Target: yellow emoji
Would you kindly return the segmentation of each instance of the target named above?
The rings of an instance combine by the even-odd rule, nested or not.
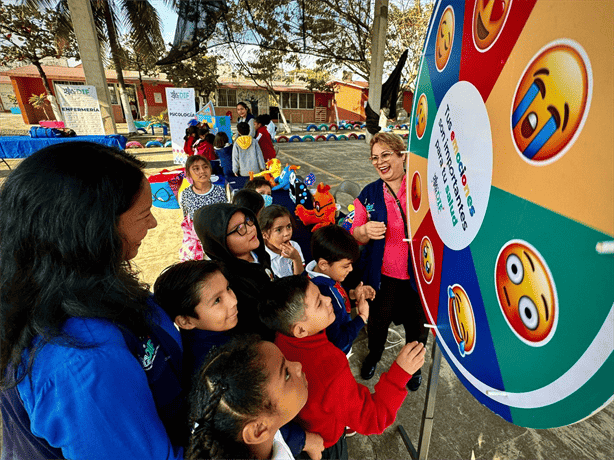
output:
[[[465,290],[460,285],[456,284],[448,287],[448,311],[451,328],[454,338],[458,344],[461,357],[464,357],[469,354],[474,350],[476,341],[476,326],[475,319],[471,303]]]
[[[433,249],[432,244],[429,238],[425,236],[422,240],[420,248],[421,260],[421,271],[424,278],[426,282],[430,284],[433,278],[435,268],[434,253]]]
[[[504,316],[508,324],[517,336],[526,343],[533,346],[541,346],[548,342],[554,331],[558,318],[558,305],[554,282],[546,263],[536,249],[526,242],[518,240],[511,240],[500,250],[495,266],[495,283],[498,300]]]
[[[509,12],[512,0],[477,0],[474,10],[473,25],[473,37],[476,47],[480,50],[485,51],[495,42],[503,28]]]
[[[435,52],[435,60],[437,69],[441,72],[446,66],[449,59],[454,39],[454,33],[455,21],[454,12],[451,6],[448,6],[444,11],[440,21],[436,37]]]
[[[549,160],[564,152],[580,128],[587,114],[592,90],[592,77],[589,71],[590,67],[586,55],[579,46],[575,47],[565,42],[550,45],[535,57],[523,75],[514,98],[511,123],[514,140],[517,148],[526,159],[535,162],[541,162]]]

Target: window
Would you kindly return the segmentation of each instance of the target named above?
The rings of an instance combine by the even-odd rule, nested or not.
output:
[[[110,96],[110,103],[113,105],[118,105],[118,101],[116,89],[114,84],[110,84],[112,85],[108,85],[109,92]]]
[[[221,107],[236,107],[237,104],[236,91],[235,89],[218,89],[218,101],[217,105]]]
[[[285,92],[280,94],[282,103],[282,107],[285,109],[314,109],[314,97],[313,93],[289,93]]]

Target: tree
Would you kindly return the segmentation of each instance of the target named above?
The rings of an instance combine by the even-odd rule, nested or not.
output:
[[[218,56],[208,56],[204,50],[188,59],[178,63],[159,67],[166,73],[168,78],[177,86],[182,86],[194,88],[196,94],[207,100],[211,99],[211,94],[216,91],[218,78],[217,71],[217,64]]]
[[[164,50],[164,43],[160,29],[160,19],[154,6],[147,0],[132,1],[124,0],[91,0],[94,22],[102,44],[107,45],[110,50],[111,60],[116,71],[118,80],[120,97],[130,133],[136,133],[136,127],[133,122],[124,80],[122,61],[123,50],[117,36],[123,29],[134,43],[135,47],[140,53],[158,55]],[[59,32],[67,34],[72,28],[67,0],[60,0],[57,5],[57,9],[62,13],[64,28]],[[48,4],[50,0],[33,0],[29,2],[41,5]],[[176,3],[170,0],[171,5]]]
[[[16,61],[29,61],[37,68],[45,89],[45,94],[50,103],[56,119],[62,120],[61,112],[54,97],[45,73],[42,67],[41,60],[46,57],[78,57],[78,53],[74,34],[68,33],[58,40],[58,13],[50,9],[40,9],[27,5],[4,4],[0,6],[0,53],[2,65]]]

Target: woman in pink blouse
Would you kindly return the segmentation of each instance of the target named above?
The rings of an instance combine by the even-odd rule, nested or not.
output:
[[[409,238],[406,225],[406,183],[404,167],[406,157],[404,141],[396,134],[379,132],[372,139],[370,160],[381,178],[365,187],[354,202],[355,214],[351,232],[356,240],[365,247],[362,253],[360,266],[363,270],[363,281],[378,292],[371,305],[368,332],[369,353],[362,365],[361,372],[362,379],[370,379],[374,374],[377,365],[384,351],[389,326],[391,322],[404,325],[407,343],[417,340],[425,344],[428,336],[428,330],[424,328],[425,318],[420,299],[415,287],[408,242]],[[415,391],[419,388],[421,381],[421,374],[418,370],[407,385],[410,390]]]

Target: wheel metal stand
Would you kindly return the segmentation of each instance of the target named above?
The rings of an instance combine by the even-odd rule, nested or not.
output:
[[[441,361],[441,351],[435,339],[433,343],[431,367],[429,373],[429,379],[427,387],[427,392],[425,400],[425,405],[422,417],[418,447],[417,452],[414,446],[402,425],[397,426],[400,434],[413,460],[427,460],[434,419],[435,404]]]

